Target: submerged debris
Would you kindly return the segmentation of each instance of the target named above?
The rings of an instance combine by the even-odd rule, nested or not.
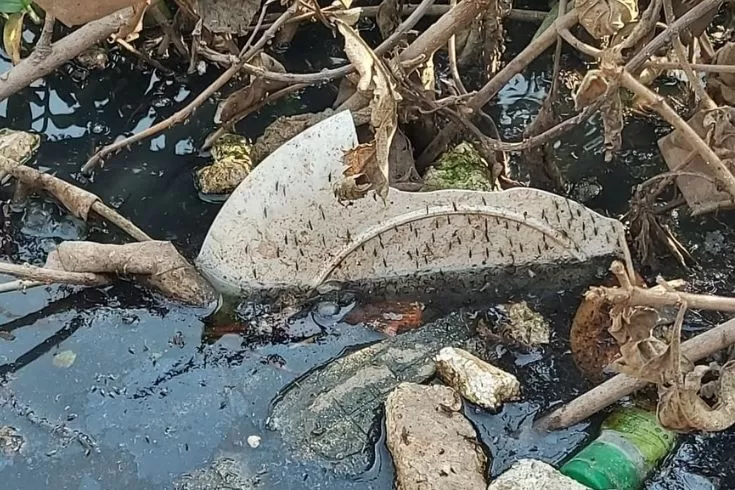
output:
[[[549,323],[542,315],[535,311],[524,301],[520,301],[499,305],[494,309],[499,315],[493,327],[497,334],[501,336],[515,341],[523,345],[532,346],[548,344],[550,340],[550,327]]]
[[[269,421],[269,427],[278,430],[286,443],[300,458],[314,461],[343,473],[354,475],[368,469],[374,454],[372,447],[378,436],[377,422],[382,404],[389,392],[401,382],[422,383],[435,374],[434,357],[440,349],[448,344],[461,346],[472,335],[462,315],[454,314],[414,331],[390,338],[342,357],[318,369],[311,371],[288,386],[275,403]]]
[[[251,158],[251,146],[247,139],[235,134],[229,133],[219,137],[215,142],[211,151],[214,163],[196,171],[197,186],[203,194],[210,194],[219,195],[231,193],[249,174],[253,165]]]
[[[7,426],[0,426],[0,454],[1,454],[7,457],[11,457],[18,453],[19,453],[25,442],[24,438],[15,427],[5,425]]]
[[[258,480],[257,477],[248,476],[242,464],[233,459],[223,457],[216,460],[209,466],[192,473],[183,475],[174,485],[175,490],[220,490],[224,489],[233,490],[251,490],[256,488]]]
[[[458,394],[451,388],[435,385],[425,386],[409,383],[401,383],[389,395],[386,402],[386,439],[396,470],[397,489],[407,490],[481,489],[485,487],[485,475],[487,459],[478,441],[475,429],[462,413],[462,403]]]
[[[488,409],[495,410],[505,401],[516,400],[520,397],[520,384],[516,377],[484,361],[461,349],[448,347],[442,349],[436,357],[436,366],[438,374],[444,382],[456,390],[469,401]]]

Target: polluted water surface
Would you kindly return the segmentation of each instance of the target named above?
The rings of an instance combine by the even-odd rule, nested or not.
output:
[[[233,303],[224,318],[202,320],[206,312],[177,305],[132,285],[119,285],[103,288],[51,286],[0,295],[0,463],[0,488],[9,490],[54,488],[75,489],[246,488],[289,489],[393,489],[394,472],[378,410],[366,447],[360,447],[362,468],[353,474],[323,460],[303,458],[273,426],[271,417],[298,381],[331,361],[387,338],[383,333],[343,321],[355,302],[371,300],[344,294],[317,299],[288,317],[269,311],[269,305]],[[118,76],[79,78],[78,73],[61,72],[0,105],[4,126],[43,133],[38,165],[95,192],[152,235],[173,241],[189,258],[195,256],[221,204],[201,202],[193,191],[192,173],[198,162],[192,134],[207,134],[215,107],[206,103],[188,125],[177,127],[119,156],[90,180],[78,174],[79,165],[94,147],[121,134],[136,131],[169,114],[196,90],[178,81],[134,68],[124,58],[113,59]],[[512,298],[485,294],[483,303],[465,304],[433,298],[436,319],[453,312],[472,324],[479,316],[493,317],[496,303],[526,299],[552,325],[549,345],[521,347],[490,342],[475,346],[491,361],[519,378],[524,396],[492,413],[465,403],[464,411],[475,427],[489,459],[489,476],[497,476],[521,457],[540,459],[556,466],[592,436],[600,418],[546,435],[530,427],[535,416],[590,388],[577,371],[568,348],[569,325],[585,285],[550,285]],[[585,204],[615,214],[629,198],[629,183],[645,178],[663,163],[649,161],[658,129],[644,120],[625,128],[637,133],[616,161],[602,165],[602,140],[594,120],[564,141],[562,153],[575,154],[571,172],[591,189]],[[99,224],[83,225],[66,217],[54,203],[35,198],[24,214],[9,214],[5,221],[1,258],[16,262],[42,263],[48,250],[61,240],[93,238],[112,241],[116,232]],[[735,472],[731,469],[732,431],[716,434],[686,436],[646,485],[653,489],[735,488]],[[705,229],[708,237],[703,248],[692,250],[702,267],[691,280],[695,289],[731,295],[735,286],[735,259],[723,255],[721,246],[735,239],[732,219],[683,221],[684,239]],[[520,76],[501,93],[500,131],[510,135],[537,108],[550,81],[541,71]],[[719,322],[719,316],[697,317],[684,328],[691,334]],[[319,94],[305,93],[302,104],[317,103]],[[258,121],[248,126],[256,135],[266,122]]]

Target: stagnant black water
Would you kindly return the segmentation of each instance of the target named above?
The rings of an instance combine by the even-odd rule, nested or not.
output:
[[[0,295],[0,323],[9,340],[0,338],[0,424],[15,427],[26,440],[19,457],[0,456],[0,489],[159,489],[223,456],[237,460],[259,488],[392,489],[393,469],[383,442],[378,443],[374,468],[356,479],[347,479],[295,459],[265,427],[269,406],[278,391],[304,372],[337,356],[344,348],[380,338],[372,330],[337,322],[325,331],[309,314],[296,325],[280,326],[287,333],[276,341],[253,341],[247,332],[223,335],[206,327],[201,311],[177,306],[133,286],[121,285],[97,290],[54,286]],[[112,72],[86,74],[78,70],[63,71],[0,105],[1,126],[44,133],[38,164],[97,193],[154,237],[171,240],[190,257],[194,257],[219,206],[197,199],[191,172],[205,161],[196,152],[210,127],[215,104],[207,102],[188,125],[177,127],[114,158],[89,181],[77,172],[94,147],[143,128],[173,112],[208,82],[208,75],[181,80],[163,78],[116,53]],[[519,457],[533,457],[557,464],[593,434],[598,419],[549,435],[535,433],[529,425],[536,414],[582,393],[588,386],[575,369],[568,347],[569,324],[584,284],[570,292],[560,283],[557,296],[534,299],[539,308],[552,322],[554,333],[551,346],[526,352],[497,348],[497,363],[522,379],[524,398],[493,414],[466,407],[491,458],[490,474],[498,475]],[[570,178],[598,191],[587,194],[589,206],[614,214],[624,210],[633,185],[663,169],[654,140],[668,129],[640,118],[626,127],[623,153],[609,165],[602,162],[602,140],[595,120],[580,128],[559,144]],[[53,204],[35,198],[25,212],[5,218],[0,256],[5,261],[42,263],[49,248],[62,239],[116,240],[119,235],[99,224],[88,225],[69,218]],[[731,466],[733,430],[720,434],[687,436],[648,483],[647,488],[666,489],[735,488],[735,471]],[[730,253],[735,234],[732,215],[681,221],[685,244],[691,247],[701,268],[686,273],[692,290],[735,295],[735,260]],[[507,84],[494,110],[505,137],[518,136],[538,108],[548,86],[548,60],[542,60]],[[240,125],[244,133],[255,137],[275,115],[322,108],[335,94],[333,86],[314,88]],[[690,314],[687,330],[692,333],[718,323],[720,316]],[[77,356],[70,367],[54,366],[54,354],[71,351]],[[251,448],[245,441],[251,434],[263,438],[259,448]],[[320,68],[317,59],[300,70]],[[672,266],[669,274],[685,274]]]

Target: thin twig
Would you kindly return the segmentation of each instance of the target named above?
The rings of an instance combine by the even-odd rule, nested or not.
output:
[[[0,283],[0,293],[10,292],[17,291],[23,291],[30,288],[46,285],[47,283],[38,281],[16,280],[3,283]]]
[[[43,282],[44,283],[57,283],[72,284],[88,286],[95,286],[106,285],[111,282],[109,276],[103,274],[74,272],[70,272],[33,266],[28,264],[22,265],[0,262],[0,273],[15,276],[26,280]]]
[[[702,105],[704,110],[711,110],[718,106],[706,92],[700,79],[694,72],[690,66],[687,53],[679,35],[673,38],[673,45],[680,62],[683,70],[686,74],[689,80],[689,84]],[[672,2],[672,0],[663,0],[666,21],[669,25],[674,22],[675,18]]]
[[[451,75],[458,93],[460,96],[468,93],[461,79],[458,67],[456,48],[456,35],[453,34],[449,39],[448,44],[448,57]],[[450,0],[450,6],[454,7],[456,4],[456,0]]]
[[[688,65],[695,71],[710,73],[735,73],[735,65],[707,64],[690,64]],[[648,61],[645,66],[657,69],[668,70],[678,70],[682,69],[681,63],[675,62],[668,62]]]
[[[556,41],[558,29],[570,28],[578,22],[577,10],[573,10],[558,19],[547,29],[525,48],[512,60],[493,76],[467,103],[468,107],[473,111],[477,111],[494,97],[509,80],[527,66]],[[458,126],[451,123],[441,130],[436,138],[427,146],[415,162],[418,167],[426,168],[445,150],[447,145],[456,134]]]
[[[291,94],[299,91],[309,86],[305,84],[297,84],[285,87],[268,95],[259,102],[239,113],[234,115],[224,124],[205,139],[202,149],[208,149],[221,136],[227,131],[232,129],[238,122],[249,115],[278,100]]]
[[[581,52],[587,55],[596,59],[600,57],[602,50],[585,43],[573,35],[568,28],[558,30],[560,37],[564,39],[569,44],[576,49]]]
[[[137,241],[150,241],[154,240],[129,220],[121,215],[116,211],[105,204],[101,201],[98,201],[93,204],[91,209],[101,217],[105,219],[119,228]]]
[[[50,52],[44,56],[29,56],[0,76],[0,102],[27,86],[34,81],[52,72],[63,63],[79,55],[90,46],[114,33],[129,21],[133,13],[133,8],[126,8],[95,21],[90,22],[52,44]]]
[[[218,90],[224,86],[241,68],[243,64],[262,48],[276,33],[289,17],[295,14],[298,4],[294,2],[271,27],[261,37],[258,42],[245,52],[241,52],[239,56],[241,62],[232,66],[225,71],[190,103],[185,107],[166,119],[136,134],[111,144],[101,149],[90,158],[82,168],[82,173],[88,173],[108,156],[114,154],[131,145],[154,135],[188,119],[195,110]]]
[[[158,61],[152,58],[147,54],[140,51],[128,42],[121,38],[116,38],[115,41],[126,50],[146,63],[152,66],[160,71],[165,74],[170,75],[176,74],[174,71],[166,67]]]
[[[535,23],[541,23],[546,17],[548,12],[535,10],[517,9],[512,9],[508,15],[509,19],[517,21]],[[432,5],[427,11],[425,15],[432,17],[442,16],[450,10],[451,5]],[[379,9],[378,5],[373,6],[363,6],[359,7],[361,17],[376,17]],[[313,12],[309,12],[293,16],[286,24],[297,23],[314,18]],[[414,12],[419,5],[404,5],[400,15],[407,16]],[[270,14],[266,16],[266,23],[259,27],[261,29],[267,29],[279,14]],[[321,9],[323,13],[338,11],[342,8],[329,6]]]

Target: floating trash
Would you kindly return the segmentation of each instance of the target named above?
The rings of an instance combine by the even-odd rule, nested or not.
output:
[[[453,190],[413,193],[390,188],[385,202],[374,194],[350,202],[339,202],[335,196],[335,187],[342,178],[344,153],[359,144],[351,114],[344,110],[307,129],[265,158],[237,188],[221,210],[210,229],[197,259],[199,269],[219,289],[228,294],[247,294],[267,290],[313,290],[326,283],[349,283],[374,287],[386,281],[410,281],[426,286],[430,283],[444,284],[452,277],[480,276],[499,268],[553,264],[585,263],[592,258],[628,255],[622,225],[616,220],[604,217],[573,201],[536,189],[518,188],[500,192]]]

